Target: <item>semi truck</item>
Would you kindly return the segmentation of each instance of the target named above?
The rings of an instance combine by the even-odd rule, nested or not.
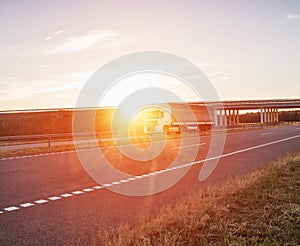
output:
[[[144,117],[143,125],[144,127],[144,131],[149,133],[154,131],[158,132],[159,130],[163,131],[167,134],[177,134],[183,132],[201,132],[206,131],[210,129],[214,123],[210,118],[210,114],[212,109],[208,108],[203,104],[191,103],[167,103],[163,104],[153,105],[148,105],[143,113]]]

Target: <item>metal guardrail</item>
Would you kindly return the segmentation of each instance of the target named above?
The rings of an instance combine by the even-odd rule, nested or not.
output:
[[[78,139],[86,140],[93,139],[98,139],[96,140],[100,142],[98,143],[104,142],[108,142],[113,140],[113,137],[111,132],[89,132],[85,133],[69,133],[55,134],[33,135],[8,136],[0,137],[0,142],[2,142],[1,146],[5,146],[20,145],[36,143],[43,143],[47,142],[48,143],[48,147],[51,147],[51,144],[55,142],[73,141],[75,136],[77,140]],[[135,136],[131,136],[130,139],[144,139],[148,136],[144,133],[139,132]],[[128,140],[124,132],[124,135],[120,134],[120,136],[125,136],[123,137],[119,137],[119,139],[121,139]],[[6,145],[2,143],[4,142],[8,142]]]

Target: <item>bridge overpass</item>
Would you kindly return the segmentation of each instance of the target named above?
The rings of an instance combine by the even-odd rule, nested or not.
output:
[[[72,133],[72,118],[74,110],[82,112],[82,118],[89,117],[91,112],[96,111],[96,119],[98,122],[96,131],[109,131],[110,122],[115,107],[88,107],[86,108],[64,108],[42,109],[20,110],[0,111],[0,135],[4,136],[15,135],[47,134],[68,133]],[[196,116],[197,123],[204,122],[220,127],[222,127],[239,124],[239,113],[243,110],[256,110],[260,111],[260,120],[261,124],[275,123],[279,121],[277,112],[281,109],[293,109],[300,108],[300,99],[274,99],[272,100],[248,100],[230,101],[208,102],[188,102],[188,104]],[[168,103],[176,106],[175,109],[181,111],[181,117],[184,123],[190,122],[189,115],[185,113],[186,107],[186,103]],[[21,119],[22,124],[19,123]],[[208,116],[208,111],[210,116]]]
[[[239,114],[240,110],[260,110],[260,123],[262,124],[274,122],[275,123],[279,121],[278,116],[278,109],[291,109],[300,108],[300,99],[273,99],[271,100],[243,100],[233,101],[211,102],[193,102],[188,104],[191,105],[204,106],[213,110],[215,127],[216,126],[236,125],[239,124]]]

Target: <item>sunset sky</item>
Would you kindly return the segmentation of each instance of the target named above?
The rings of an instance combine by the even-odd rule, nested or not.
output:
[[[79,92],[89,77],[104,64],[123,55],[146,50],[169,52],[186,58],[199,67],[209,78],[221,98],[225,100],[250,99],[300,98],[300,0],[257,0],[251,1],[238,0],[143,1],[13,1],[0,2],[0,110],[63,107],[74,107]],[[146,75],[130,79],[116,86],[102,103],[104,105],[115,105],[128,93],[137,88],[144,88],[157,83],[166,88],[171,88],[186,100],[196,100],[193,95],[184,90],[180,82],[170,78],[160,78],[155,75]]]

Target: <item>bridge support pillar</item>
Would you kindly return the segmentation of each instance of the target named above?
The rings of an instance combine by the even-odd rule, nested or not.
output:
[[[263,109],[264,113],[264,123],[268,122],[267,121],[267,113],[266,108]]]
[[[239,110],[237,109],[215,109],[214,112],[214,118],[215,126],[220,126],[235,125],[239,124]]]
[[[262,108],[260,108],[260,123],[263,124],[264,122],[264,109]]]
[[[220,124],[218,125],[222,126],[223,124],[223,110],[222,109],[218,112],[220,112],[219,116],[219,120]]]
[[[270,108],[270,122],[273,122],[273,108]]]
[[[218,111],[217,109],[214,109],[214,120],[215,126],[218,126],[219,125],[218,118],[218,113],[217,115]]]
[[[225,110],[225,113],[226,125],[230,124],[230,110]]]

